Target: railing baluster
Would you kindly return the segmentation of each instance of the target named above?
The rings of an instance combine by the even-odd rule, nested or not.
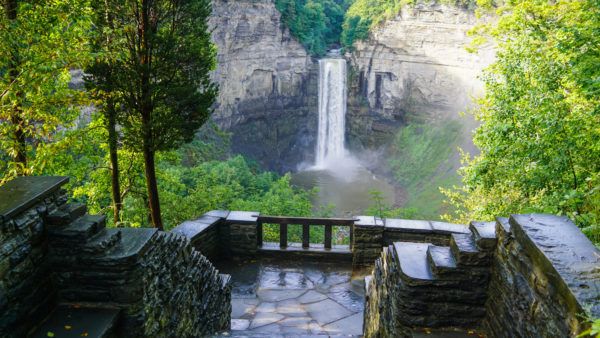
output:
[[[257,245],[258,247],[262,247],[263,243],[263,223],[259,221],[257,224]]]
[[[309,248],[310,238],[310,225],[306,224],[303,224],[302,239],[302,247],[305,248]]]
[[[353,230],[354,226],[352,225],[350,225],[349,238],[349,248],[352,252],[353,244]]]
[[[325,225],[324,240],[324,247],[327,249],[331,249],[332,247],[332,225]]]
[[[280,226],[280,247],[283,248],[287,248],[288,244],[288,238],[287,240],[288,234],[288,225],[284,223],[281,223]]]

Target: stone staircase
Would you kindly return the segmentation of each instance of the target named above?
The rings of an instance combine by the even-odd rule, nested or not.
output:
[[[466,233],[451,233],[449,246],[434,245],[430,243],[396,242],[384,249],[381,258],[377,259],[372,276],[367,276],[365,335],[370,336],[403,336],[403,329],[418,327],[453,327],[474,328],[478,326],[485,315],[485,305],[491,260],[496,241],[494,222],[471,222]]]
[[[64,205],[48,215],[45,220],[48,235],[49,263],[53,268],[58,288],[57,307],[32,335],[32,337],[45,337],[49,334],[62,337],[89,335],[97,337],[112,337],[115,333],[120,311],[119,307],[112,304],[111,297],[101,286],[107,283],[118,283],[118,279],[113,279],[118,272],[112,267],[100,272],[101,267],[96,264],[90,264],[90,260],[105,256],[107,252],[119,246],[124,246],[122,239],[122,229],[106,229],[106,216],[88,215],[86,205],[75,203]],[[122,274],[126,274],[126,270],[121,270]]]

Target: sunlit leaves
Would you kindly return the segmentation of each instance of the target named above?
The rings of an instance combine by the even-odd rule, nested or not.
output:
[[[588,228],[600,221],[600,202],[598,198],[600,159],[600,93],[596,79],[600,76],[600,8],[597,0],[548,2],[549,1],[517,1],[502,9],[502,15],[497,22],[480,31],[494,38],[497,44],[497,61],[481,76],[486,85],[486,93],[474,115],[482,123],[475,134],[474,140],[482,154],[468,160],[462,170],[464,187],[447,194],[454,203],[464,209],[460,217],[489,219],[493,216],[532,211],[567,214],[582,226]]]

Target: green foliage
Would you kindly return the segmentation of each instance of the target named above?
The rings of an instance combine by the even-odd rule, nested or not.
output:
[[[215,143],[204,143],[205,135],[200,135],[196,141],[184,146],[177,151],[161,153],[157,160],[157,172],[159,193],[163,207],[162,214],[165,224],[165,230],[171,228],[186,220],[196,218],[206,212],[214,209],[233,210],[255,210],[275,215],[307,216],[311,214],[311,192],[293,188],[289,182],[289,176],[279,177],[273,173],[260,171],[258,166],[248,163],[241,155],[225,160],[217,159],[207,150],[216,148]],[[119,154],[124,195],[121,225],[138,227],[148,225],[147,198],[143,173],[143,160],[135,153],[120,149]],[[80,159],[91,162],[96,160],[98,164],[94,170],[80,170],[87,166],[69,166],[62,174],[79,177],[75,181],[84,183],[74,187],[74,199],[87,203],[91,213],[103,213],[110,214],[110,171],[101,164],[109,162],[106,157],[82,153]],[[184,164],[184,159],[195,149],[196,154],[208,154],[208,156],[196,155],[195,160]],[[101,127],[96,132],[106,133]],[[203,133],[210,133],[209,128],[205,128]],[[95,142],[90,138],[87,142]],[[228,143],[222,140],[217,142]]]
[[[330,45],[339,43],[343,20],[345,11],[348,6],[344,1],[328,0],[275,0],[276,8],[281,12],[283,21],[290,30],[290,31],[307,49],[311,54],[319,56],[324,55]]]
[[[586,338],[585,337],[599,338],[600,336],[600,319],[594,319],[596,320],[591,320],[591,327],[580,334],[576,337]]]
[[[414,217],[426,219],[438,219],[444,212],[446,207],[443,203],[444,197],[439,191],[439,187],[449,187],[459,182],[459,178],[452,170],[455,165],[452,158],[458,155],[457,149],[463,129],[461,122],[457,120],[449,120],[442,123],[424,123],[412,122],[399,130],[390,146],[387,165],[391,170],[397,183],[403,188],[408,198],[407,202],[403,207],[415,210]]]
[[[63,156],[60,151],[71,148],[71,139],[69,135],[76,122],[79,112],[78,106],[86,103],[83,93],[69,87],[70,69],[83,67],[89,59],[87,39],[90,25],[90,13],[87,0],[60,0],[48,2],[32,1],[6,1],[0,7],[0,122],[0,183],[19,175],[44,173],[57,156]],[[8,11],[11,5],[16,6],[14,11]]]
[[[341,34],[341,42],[344,47],[351,49],[354,42],[358,40],[363,40],[368,38],[370,29],[378,25],[387,20],[395,17],[400,13],[402,8],[408,6],[413,6],[419,2],[418,0],[355,0],[346,12],[343,24],[343,30]],[[438,3],[471,9],[480,8],[488,9],[496,6],[496,0],[433,0],[422,2],[429,3]]]
[[[454,217],[461,220],[472,219],[490,219],[494,216],[528,212],[542,212],[568,215],[579,224],[590,237],[598,243],[598,226],[600,219],[600,97],[600,2],[596,0],[552,2],[538,0],[534,1],[517,1],[498,12],[502,14],[497,23],[478,31],[487,33],[497,41],[497,60],[483,75],[487,91],[474,115],[482,123],[473,137],[482,154],[473,158],[465,158],[465,165],[461,172],[463,179],[463,187],[444,192],[460,210]]]
[[[373,190],[368,193],[370,194],[372,203],[369,207],[365,212],[365,215],[372,216],[376,216],[381,219],[390,218],[394,218],[411,219],[417,217],[417,210],[413,208],[395,208],[385,203],[384,198],[381,191]]]

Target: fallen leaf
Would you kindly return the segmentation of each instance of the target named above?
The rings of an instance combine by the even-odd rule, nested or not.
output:
[[[88,332],[84,332],[80,335],[83,337],[87,337],[89,335]]]
[[[64,326],[65,330],[71,330],[72,328],[72,326],[68,325],[66,325]]]
[[[55,337],[55,334],[53,332],[49,331],[47,333],[47,337]]]

